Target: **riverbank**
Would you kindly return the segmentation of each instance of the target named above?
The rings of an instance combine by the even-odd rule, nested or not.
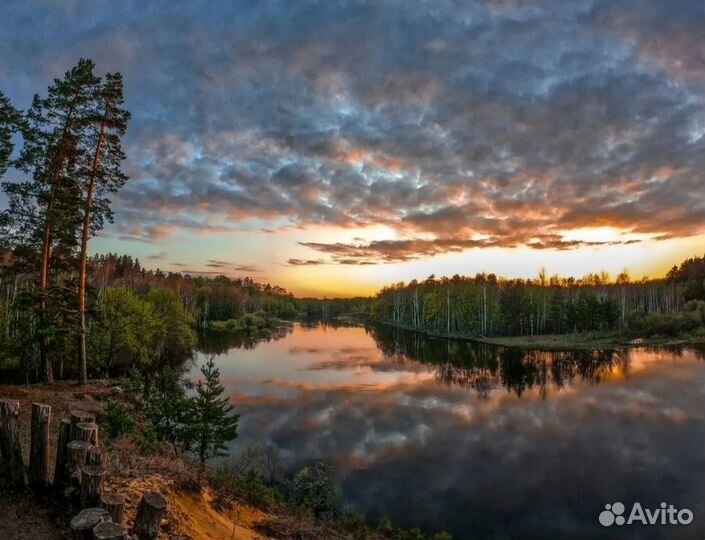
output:
[[[104,430],[107,422],[104,406],[110,401],[117,401],[130,408],[134,422],[141,428],[131,435],[112,439],[107,434],[101,437],[109,456],[106,489],[126,495],[125,517],[128,523],[133,520],[141,494],[149,490],[161,492],[168,501],[168,510],[158,537],[162,540],[173,538],[229,538],[234,536],[246,540],[262,538],[257,529],[259,525],[276,519],[276,515],[265,512],[239,500],[232,500],[225,504],[215,504],[216,497],[206,475],[187,461],[162,450],[146,452],[138,436],[144,424],[144,418],[126,398],[117,381],[102,380],[80,387],[73,381],[64,381],[47,386],[37,385],[0,385],[0,398],[16,399],[20,404],[20,431],[24,462],[28,462],[30,437],[30,415],[32,403],[39,402],[52,406],[49,451],[49,463],[54,464],[59,419],[68,416],[70,410],[78,409],[93,413]],[[7,540],[27,540],[40,537],[49,540],[59,540],[69,535],[68,522],[72,515],[65,503],[47,498],[38,499],[29,494],[12,494],[0,488],[0,495],[5,517],[0,524],[0,537]]]
[[[50,385],[0,385],[0,398],[18,400],[20,407],[20,436],[24,462],[28,463],[32,403],[43,403],[52,406],[50,425],[49,463],[54,464],[59,420],[74,410],[83,410],[95,416],[101,431],[101,445],[108,453],[105,490],[125,495],[125,523],[134,523],[138,503],[146,491],[157,491],[167,500],[167,509],[156,540],[236,538],[243,540],[290,540],[302,538],[309,540],[353,540],[359,538],[370,540],[452,540],[447,533],[425,534],[417,529],[397,529],[384,519],[378,529],[371,528],[362,516],[344,509],[330,517],[318,519],[307,504],[286,500],[281,487],[271,486],[258,476],[218,468],[202,467],[187,457],[175,455],[169,444],[157,442],[146,435],[152,430],[140,404],[130,397],[125,380],[98,380],[79,387],[75,381],[64,381]],[[0,498],[5,518],[0,525],[0,537],[4,540],[28,540],[41,537],[50,540],[61,540],[69,535],[68,522],[73,515],[65,500],[58,496],[35,497],[30,493],[12,493],[0,485]],[[110,402],[120,404],[131,419],[132,428],[117,436],[110,435],[116,419],[105,407]],[[313,483],[308,489],[317,502],[322,492]]]
[[[593,332],[561,334],[548,334],[528,336],[503,336],[487,337],[474,335],[448,334],[391,323],[379,321],[375,323],[407,331],[416,332],[435,339],[445,339],[467,341],[505,347],[510,347],[525,350],[536,349],[552,351],[568,351],[572,350],[619,349],[652,346],[666,346],[705,345],[705,334],[697,333],[669,336],[636,337],[632,335],[616,332]]]
[[[528,350],[535,349],[561,351],[572,350],[619,349],[654,346],[705,345],[705,338],[692,336],[670,337],[661,336],[646,338],[633,338],[625,335],[611,334],[573,333],[575,334],[559,334],[528,336],[498,337],[484,338],[474,338],[473,341],[494,345]]]

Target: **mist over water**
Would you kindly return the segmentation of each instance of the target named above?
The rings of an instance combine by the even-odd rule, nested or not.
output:
[[[208,339],[197,359],[199,365],[208,354],[215,354],[222,381],[241,417],[239,438],[232,443],[232,454],[253,442],[276,445],[291,472],[317,459],[332,463],[346,502],[373,520],[387,514],[395,524],[452,532],[455,538],[703,538],[705,530],[705,420],[702,412],[705,395],[705,353],[692,347],[561,353],[527,352],[465,342],[439,340],[385,327],[338,327],[295,324],[266,343],[230,338]],[[688,526],[601,526],[597,518],[605,504],[617,501],[656,508],[663,502],[694,511],[694,522]]]

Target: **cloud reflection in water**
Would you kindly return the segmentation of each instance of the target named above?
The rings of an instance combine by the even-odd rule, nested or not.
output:
[[[347,501],[375,518],[387,513],[399,524],[451,530],[457,538],[631,538],[689,538],[705,531],[697,516],[704,516],[705,426],[701,406],[705,391],[704,353],[691,349],[665,349],[580,353],[527,353],[475,344],[428,339],[414,334],[386,329],[297,327],[283,338],[248,349],[233,349],[217,358],[224,382],[242,416],[240,437],[235,443],[235,451],[251,441],[270,442],[280,449],[292,470],[319,458],[333,463]],[[663,501],[692,509],[696,517],[693,525],[681,531],[660,527],[607,530],[600,527],[595,518],[604,503],[617,500],[656,505]]]

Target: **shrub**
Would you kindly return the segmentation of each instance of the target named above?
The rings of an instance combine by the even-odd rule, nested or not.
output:
[[[276,487],[268,486],[261,475],[254,470],[250,469],[247,473],[240,475],[227,471],[222,470],[215,473],[212,483],[219,497],[224,498],[229,494],[242,499],[247,503],[258,508],[269,509],[277,503],[282,501],[283,497],[281,493]]]
[[[143,435],[139,440],[140,450],[142,454],[147,455],[155,454],[159,449],[159,441],[155,430],[150,428],[146,430]]]
[[[104,426],[110,437],[115,438],[133,431],[135,423],[131,413],[127,406],[117,401],[109,400],[104,409],[105,415],[104,422]]]
[[[628,327],[631,331],[647,337],[658,336],[666,336],[673,337],[692,332],[701,324],[700,319],[700,315],[698,311],[693,310],[684,312],[668,313],[635,313],[630,316],[628,323]]]
[[[340,513],[340,495],[338,491],[333,485],[330,478],[330,469],[325,463],[316,463],[315,465],[302,469],[294,478],[292,489],[292,502],[297,505],[311,512],[316,519],[331,519],[337,517]]]

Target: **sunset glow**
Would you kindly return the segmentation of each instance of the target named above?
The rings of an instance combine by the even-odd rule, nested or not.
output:
[[[146,267],[204,275],[221,274],[274,282],[300,295],[326,296],[370,294],[389,283],[440,274],[491,272],[508,277],[534,277],[539,270],[578,277],[603,270],[615,275],[627,267],[633,276],[659,276],[685,257],[702,253],[705,242],[705,59],[702,53],[702,4],[686,1],[676,10],[657,0],[620,2],[482,1],[462,3],[234,2],[203,9],[196,3],[130,9],[78,2],[71,8],[48,2],[42,10],[19,2],[4,18],[0,44],[15,51],[0,67],[9,97],[21,108],[29,107],[31,95],[88,50],[105,70],[124,73],[126,102],[134,116],[125,140],[129,184],[114,198],[115,220],[90,246],[94,253],[117,252],[135,255]],[[86,25],[69,24],[79,11]]]

